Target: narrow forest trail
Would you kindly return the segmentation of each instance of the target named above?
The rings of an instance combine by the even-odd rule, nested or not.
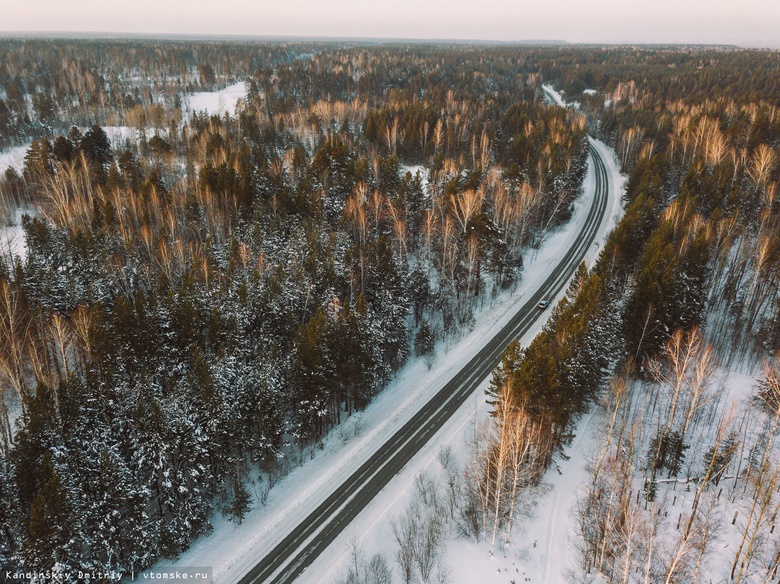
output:
[[[579,489],[586,479],[587,471],[588,455],[592,453],[595,442],[593,421],[596,415],[592,410],[580,420],[577,426],[575,438],[565,452],[567,459],[558,461],[556,465],[547,472],[553,476],[553,492],[548,511],[540,513],[529,527],[529,533],[546,530],[542,584],[564,584],[566,580],[564,572],[566,568],[571,567],[574,550],[570,541],[571,536],[575,533],[576,513],[575,507]],[[558,569],[553,567],[554,562]]]

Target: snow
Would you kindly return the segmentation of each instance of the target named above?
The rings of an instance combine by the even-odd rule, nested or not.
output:
[[[570,108],[579,111],[581,108],[581,103],[578,101],[574,101],[566,102],[559,93],[551,85],[543,85],[544,95],[545,99],[551,104],[566,108]],[[589,94],[589,92],[595,92],[595,90],[584,90],[584,93]]]
[[[103,126],[102,128],[107,136],[115,157],[118,157],[122,150],[124,150],[128,141],[132,144],[137,144],[139,137],[136,129],[128,126]],[[154,135],[154,130],[150,128],[149,136]]]
[[[600,233],[605,233],[604,237],[597,237],[594,247],[600,247],[602,242],[606,240],[606,235],[610,233],[621,219],[623,214],[622,199],[628,178],[620,173],[620,163],[614,150],[601,141],[590,138],[590,144],[600,155],[604,161],[610,187],[610,193],[605,214],[606,224],[602,225]],[[595,180],[590,170],[586,179],[586,186],[589,180]],[[592,266],[594,262],[588,265]]]
[[[128,126],[101,126],[106,134],[113,151],[116,158],[125,149],[127,140],[132,144],[137,144],[139,140],[138,129]],[[14,147],[0,153],[0,173],[4,173],[9,166],[14,168],[20,175],[24,167],[24,159],[27,151],[33,142],[29,142],[22,145]],[[152,136],[156,134],[154,127],[149,127],[147,130],[147,136]],[[82,134],[89,130],[89,127],[80,127]]]
[[[405,176],[407,172],[410,173],[412,177],[416,177],[419,174],[424,194],[429,192],[429,170],[422,165],[401,165],[401,176]]]
[[[175,561],[161,561],[166,566],[208,565],[213,567],[214,582],[235,583],[296,525],[320,504],[340,482],[363,463],[437,392],[461,366],[474,356],[509,320],[529,296],[533,295],[574,240],[584,224],[595,184],[593,169],[590,165],[584,186],[587,195],[576,202],[571,222],[555,233],[551,234],[538,250],[526,254],[523,281],[514,291],[501,294],[477,312],[473,331],[448,348],[441,343],[437,344],[437,359],[429,371],[422,359],[411,360],[399,373],[396,378],[357,419],[349,419],[344,430],[334,430],[324,442],[322,449],[312,453],[312,459],[279,480],[269,493],[266,508],[254,501],[255,507],[240,526],[216,516],[212,533],[199,539]],[[393,555],[388,523],[403,507],[416,477],[422,469],[437,465],[436,454],[442,446],[451,445],[456,453],[465,452],[463,442],[475,419],[486,414],[484,391],[488,382],[487,378],[478,390],[396,477],[298,580],[303,583],[330,582],[339,577],[345,568],[351,538],[357,535],[367,557],[382,550],[390,561]],[[594,146],[603,153],[611,181],[607,213],[598,230],[596,241],[587,254],[588,264],[595,262],[600,244],[618,220],[623,180],[616,181],[618,174],[615,157],[604,144],[593,140]],[[453,583],[477,584],[485,573],[484,566],[478,568],[476,580],[460,576],[465,567],[459,561],[470,556],[467,552],[460,553],[461,542],[452,542],[449,560],[453,567]],[[526,345],[541,329],[543,324],[540,320],[520,341]],[[560,489],[558,509],[565,509],[572,495]],[[568,529],[559,529],[554,534],[555,544],[567,537]],[[475,555],[485,560],[486,550],[475,546]],[[365,430],[351,432],[360,426]]]
[[[542,584],[565,584],[568,572],[574,569],[577,555],[573,542],[576,527],[573,512],[579,493],[579,486],[585,484],[588,474],[586,468],[589,453],[593,451],[596,442],[595,435],[594,412],[581,419],[575,430],[575,438],[571,446],[566,449],[567,460],[559,461],[547,474],[546,478],[552,489],[552,495],[544,500],[535,518],[526,526],[527,532],[526,538],[546,543],[543,547],[534,549],[529,558],[529,573],[542,573]]]
[[[102,128],[110,141],[123,141],[128,140],[135,141],[137,138],[136,129],[128,126],[103,126]]]
[[[246,96],[246,87],[244,82],[240,82],[229,86],[221,90],[213,92],[199,92],[184,97],[185,109],[191,112],[200,112],[205,111],[210,115],[222,115],[226,113],[231,115],[235,115],[238,101]]]
[[[542,87],[545,93],[548,98],[552,103],[561,107],[566,107],[566,104],[560,94],[551,86],[545,83]]]
[[[102,126],[109,140],[109,142],[115,154],[119,151],[124,149],[126,140],[130,140],[132,144],[138,141],[137,132],[134,128],[126,126]],[[9,166],[14,168],[17,172],[22,173],[24,166],[24,159],[27,151],[33,142],[29,142],[22,145],[14,147],[0,153],[0,173],[4,173]],[[82,134],[91,128],[85,127],[80,128]],[[150,129],[150,135],[154,134],[153,129]]]
[[[497,547],[495,555],[490,557],[490,542],[476,543],[461,538],[449,540],[445,562],[449,565],[452,584],[508,584],[512,581],[548,584],[567,584],[567,573],[574,568],[577,557],[573,539],[575,528],[573,509],[579,494],[578,486],[587,480],[586,462],[588,454],[595,445],[595,414],[591,413],[582,419],[577,426],[573,443],[565,449],[568,460],[556,461],[546,475],[544,483],[530,495],[538,500],[530,501],[530,519],[521,520],[513,531],[513,540],[502,551]]]
[[[24,166],[24,158],[26,153],[29,148],[31,143],[28,143],[20,146],[13,147],[5,151],[0,152],[0,173],[4,173],[8,167],[14,168],[20,175]]]
[[[597,90],[593,89],[587,89],[583,90],[583,93],[587,95],[594,95],[598,93]]]
[[[420,173],[422,179],[427,179],[428,173],[427,169],[422,165],[401,165],[401,174],[404,175],[408,172],[413,176],[414,176],[418,173]]]
[[[771,417],[754,400],[758,380],[764,376],[760,366],[748,355],[733,363],[716,368],[709,384],[712,408],[705,408],[687,429],[684,461],[678,475],[672,476],[663,473],[656,479],[657,491],[654,501],[648,502],[639,496],[645,492],[647,473],[646,453],[660,426],[666,421],[672,396],[650,380],[632,380],[633,396],[624,417],[638,423],[635,432],[639,442],[632,448],[637,454],[630,464],[630,483],[623,493],[630,489],[638,495],[633,500],[631,516],[646,523],[655,517],[652,537],[640,530],[633,546],[648,546],[648,536],[653,538],[658,559],[664,567],[673,553],[677,551],[694,503],[700,495],[696,523],[709,525],[711,540],[701,568],[699,582],[726,582],[736,555],[746,551],[741,548],[745,523],[752,520],[751,509],[756,478],[745,476],[751,449],[766,436]],[[585,465],[576,463],[575,457],[581,460],[605,452],[609,418],[600,408],[579,424],[591,426],[584,437],[592,443],[584,448],[571,447],[563,478],[573,468],[563,492],[572,492],[576,487],[585,495],[593,476],[579,472]],[[733,431],[738,435],[738,448],[723,477],[697,493],[712,447],[718,440],[719,420],[731,419],[729,433]],[[759,527],[766,538],[754,549],[751,566],[740,581],[748,583],[769,582],[766,572],[778,550],[778,541],[768,536],[774,523],[777,499]],[[575,572],[578,553],[574,547],[563,548],[564,542],[558,541],[562,564]],[[542,513],[545,525],[555,524],[556,532],[567,516]],[[612,479],[605,478],[603,467],[598,483],[614,481],[623,470],[618,470]],[[601,437],[597,441],[591,432],[601,425]],[[604,579],[581,579],[576,580],[596,584]],[[779,453],[776,440],[773,447],[775,461]],[[641,556],[639,560],[634,557],[634,566],[645,563]],[[552,507],[560,513],[556,495]],[[718,357],[728,357],[728,347]]]
[[[24,213],[31,213],[31,211],[22,208],[18,208],[13,211],[13,215],[11,225],[5,226],[0,226],[0,256],[7,256],[9,253],[15,256],[19,256],[23,259],[25,258],[27,249],[23,230],[21,224],[21,218]]]
[[[125,143],[127,139],[132,143],[136,143],[138,139],[136,129],[126,126],[101,126],[108,138],[115,155],[125,148]],[[22,173],[24,166],[24,157],[33,142],[29,142],[22,145],[14,147],[0,153],[0,173],[4,173],[9,166],[14,168],[18,173]],[[82,134],[89,130],[89,126],[80,128]],[[155,130],[151,129],[149,135],[153,135]]]
[[[574,532],[571,510],[577,498],[578,488],[585,476],[585,460],[583,455],[593,445],[591,415],[581,421],[576,431],[576,438],[568,449],[569,460],[560,462],[547,473],[545,480],[551,493],[544,498],[533,521],[520,527],[524,532],[520,542],[510,545],[506,553],[489,557],[489,543],[476,544],[459,539],[449,541],[445,563],[450,567],[450,584],[509,584],[513,579],[518,582],[545,582],[552,584],[565,582],[565,573],[577,558],[569,544]],[[304,584],[335,581],[346,572],[350,539],[359,538],[366,558],[380,551],[391,561],[395,552],[389,522],[404,509],[411,494],[415,477],[424,470],[437,467],[436,455],[441,448],[450,446],[455,453],[467,453],[467,441],[476,421],[488,416],[484,391],[490,382],[487,378],[473,396],[447,423],[444,427],[338,538],[326,553],[322,554],[298,580]],[[524,285],[509,299],[496,323],[504,323],[522,303],[522,297],[533,293],[579,232],[587,213],[585,202],[591,200],[589,196],[577,200],[571,222],[547,241],[536,256],[527,260]],[[625,178],[620,176],[615,155],[604,143],[592,139],[591,142],[604,159],[610,182],[607,210],[594,242],[585,261],[592,266],[604,241],[619,219]],[[480,335],[476,332],[462,342],[470,346],[470,358],[491,335]],[[584,185],[585,192],[591,194],[595,188],[595,178],[590,161]],[[526,347],[544,324],[540,320],[519,341]],[[464,363],[468,357],[464,356],[453,361],[447,355],[447,363],[452,362],[453,369]],[[484,313],[477,321],[485,319]]]

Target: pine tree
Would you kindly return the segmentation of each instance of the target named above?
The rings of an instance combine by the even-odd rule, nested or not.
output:
[[[70,538],[64,489],[59,475],[54,468],[51,456],[47,451],[44,455],[38,470],[38,488],[33,496],[24,548],[24,557],[29,566],[39,570],[46,570],[51,568],[59,561],[67,559],[67,544]]]
[[[423,320],[421,323],[415,337],[415,352],[416,356],[425,356],[433,352],[435,348],[435,338],[427,321]]]
[[[243,522],[245,516],[251,509],[251,497],[243,481],[239,472],[235,472],[231,478],[232,486],[232,499],[227,509],[229,516],[239,524]]]

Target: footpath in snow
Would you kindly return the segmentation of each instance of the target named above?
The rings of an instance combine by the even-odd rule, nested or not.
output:
[[[584,224],[595,187],[594,171],[590,166],[584,184],[585,195],[576,201],[572,221],[547,239],[539,250],[529,250],[524,259],[525,267],[520,285],[513,292],[503,293],[475,313],[475,329],[448,348],[437,344],[437,359],[429,371],[421,358],[410,361],[366,410],[345,422],[342,429],[334,429],[314,457],[279,480],[269,494],[264,508],[255,498],[253,508],[240,526],[216,515],[212,534],[200,538],[175,561],[161,561],[159,566],[212,566],[215,583],[235,583],[283,538],[291,527],[300,522],[438,391],[456,371],[481,349],[541,285],[549,272],[569,248]],[[357,534],[368,555],[381,551],[392,558],[392,539],[387,532],[389,520],[401,510],[416,475],[436,460],[436,454],[443,445],[452,444],[455,451],[463,451],[464,434],[474,419],[485,411],[483,390],[488,380],[431,441],[314,564],[300,578],[301,582],[321,583],[334,581],[343,572],[350,540]],[[606,162],[610,183],[609,203],[595,242],[588,252],[586,259],[591,265],[597,257],[600,246],[619,218],[623,181],[618,172],[614,155],[603,143],[592,141]],[[538,324],[520,341],[526,345],[543,326]],[[475,584],[483,580],[453,578],[453,582]]]

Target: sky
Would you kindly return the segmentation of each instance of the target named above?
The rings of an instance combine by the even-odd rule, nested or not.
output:
[[[575,43],[698,43],[780,48],[780,0],[395,0],[388,2],[357,0],[136,0],[126,3],[100,0],[1,0],[15,3],[12,10],[4,9],[0,32],[89,32],[194,35],[305,36],[328,37],[448,39],[511,41],[522,40],[562,40]]]

